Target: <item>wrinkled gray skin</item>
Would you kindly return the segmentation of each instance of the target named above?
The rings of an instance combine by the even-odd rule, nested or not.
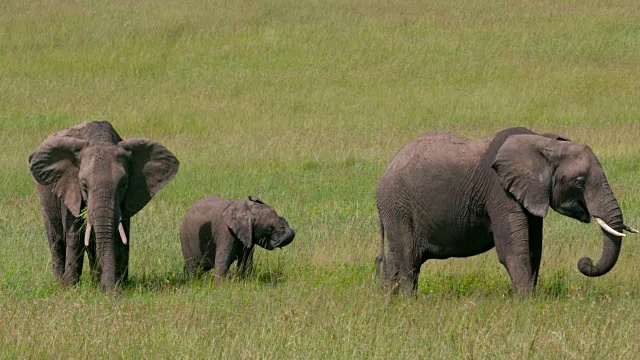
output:
[[[118,282],[127,280],[128,273],[129,243],[124,244],[118,232],[118,224],[122,222],[126,237],[129,238],[130,218],[144,207],[159,190],[174,178],[179,166],[178,160],[168,149],[156,142],[146,139],[134,139],[122,140],[109,122],[84,122],[78,125],[55,133],[44,141],[29,158],[31,171],[37,182],[36,186],[43,210],[44,219],[51,252],[55,279],[66,285],[77,284],[81,275],[85,249],[83,220],[79,217],[82,209],[87,208],[87,220],[93,227],[90,243],[87,249],[92,278],[100,283],[102,291],[112,291]]]
[[[249,273],[252,268],[254,244],[269,250],[286,246],[294,240],[295,233],[284,218],[280,217],[271,207],[265,204],[257,197],[249,197],[249,200],[226,200],[214,195],[195,202],[193,206],[187,211],[180,229],[180,234],[183,254],[185,259],[185,269],[190,278],[215,268],[214,278],[216,282],[225,277],[232,263],[238,260],[238,272],[242,275]]]
[[[383,275],[383,284],[389,292],[401,287],[406,294],[415,294],[421,265],[427,260],[472,256],[496,247],[498,257],[509,273],[515,294],[532,293],[537,282],[542,250],[543,219],[549,207],[566,216],[588,223],[592,217],[601,218],[612,228],[620,232],[624,229],[622,212],[612,192],[599,162],[589,147],[554,135],[538,135],[524,128],[514,128],[474,141],[445,132],[424,134],[399,150],[380,179],[377,190],[377,201],[382,239],[381,253],[375,260]],[[587,276],[602,276],[613,268],[620,254],[621,238],[603,231],[603,253],[596,265],[590,258],[582,258],[578,264],[579,271]],[[385,256],[385,234],[388,241],[388,251]]]

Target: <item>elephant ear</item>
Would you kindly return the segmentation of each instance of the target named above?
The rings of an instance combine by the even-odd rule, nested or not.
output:
[[[179,162],[175,155],[162,145],[156,142],[146,139],[128,139],[117,144],[130,152],[132,161],[129,170],[129,184],[125,195],[123,216],[131,217],[139,211],[150,201],[152,197],[175,177],[179,167]]]
[[[224,221],[232,232],[243,244],[247,248],[251,248],[253,245],[253,228],[254,218],[252,215],[250,210],[245,201],[238,201],[226,208],[222,215]]]
[[[544,217],[548,211],[550,200],[553,167],[551,159],[555,150],[557,141],[553,139],[537,135],[515,135],[508,138],[499,149],[492,167],[496,171],[504,189],[510,193],[532,214],[539,217]]]
[[[87,141],[69,137],[51,137],[43,142],[29,157],[29,163],[31,172],[36,181],[43,185],[52,185],[52,188],[57,197],[61,198],[66,206],[75,217],[79,216],[82,199],[78,175],[79,169],[79,163],[78,154],[82,149],[88,145]]]

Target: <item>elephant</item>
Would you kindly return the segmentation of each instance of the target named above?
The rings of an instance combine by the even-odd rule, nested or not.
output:
[[[238,274],[243,275],[249,274],[252,270],[252,262],[255,245],[271,250],[284,247],[292,242],[295,237],[295,232],[284,218],[280,217],[273,208],[263,202],[256,196],[249,196],[248,200],[229,200],[212,195],[195,202],[185,215],[180,230],[181,245],[185,263],[185,270],[188,276],[192,279],[209,270],[215,268],[214,281],[218,282],[226,276],[230,266],[234,261],[238,261]]]
[[[54,279],[64,285],[73,285],[79,282],[82,271],[85,249],[89,259],[92,278],[104,292],[114,291],[117,285],[127,280],[130,238],[130,218],[142,209],[156,193],[174,178],[179,168],[179,160],[166,147],[152,140],[139,138],[123,140],[108,121],[86,121],[80,124],[57,132],[46,139],[29,157],[30,170],[35,179],[41,205],[52,258]]]
[[[408,143],[397,152],[380,178],[376,192],[381,238],[380,254],[376,258],[376,266],[386,290],[395,294],[399,288],[407,295],[416,295],[420,267],[426,260],[468,257],[485,252],[495,247],[500,262],[508,271],[514,293],[521,295],[535,293],[542,252],[543,220],[550,207],[561,214],[588,224],[593,217],[602,228],[603,246],[602,256],[596,264],[589,258],[581,258],[577,267],[583,275],[594,277],[604,275],[614,267],[620,254],[622,231],[638,232],[624,223],[622,211],[608,183],[600,163],[589,147],[554,134],[537,134],[525,128],[510,128],[480,139],[472,140],[446,132],[427,133]],[[388,242],[385,255],[385,235]]]

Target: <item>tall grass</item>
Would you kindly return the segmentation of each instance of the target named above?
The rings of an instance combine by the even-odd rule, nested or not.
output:
[[[603,278],[585,278],[576,271],[577,259],[586,255],[597,258],[602,250],[597,229],[555,214],[547,216],[539,292],[534,298],[513,298],[508,277],[492,251],[474,258],[427,262],[422,268],[417,299],[389,298],[379,291],[373,265],[379,239],[374,193],[376,181],[399,146],[425,131],[448,130],[474,138],[512,126],[525,126],[537,131],[556,132],[590,145],[601,161],[629,224],[640,224],[636,176],[640,167],[640,102],[640,10],[635,1],[374,1],[310,1],[292,0],[240,1],[4,1],[0,4],[0,232],[0,356],[10,358],[128,357],[177,358],[632,358],[640,349],[637,342],[640,275],[635,260],[639,248],[632,236],[625,239],[617,267]],[[131,282],[118,297],[100,295],[85,273],[78,288],[62,288],[55,284],[37,197],[26,159],[48,134],[86,119],[108,119],[124,138],[149,137],[171,148],[182,162],[177,178],[132,220]],[[255,275],[247,279],[234,278],[216,288],[210,275],[191,283],[185,278],[177,230],[186,209],[196,200],[213,193],[234,199],[256,194],[287,218],[297,232],[296,240],[282,251],[256,251]]]

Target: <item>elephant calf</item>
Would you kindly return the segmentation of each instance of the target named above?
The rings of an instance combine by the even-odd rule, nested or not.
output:
[[[215,268],[215,280],[225,277],[231,264],[238,259],[238,271],[241,275],[251,271],[254,243],[268,250],[284,247],[294,241],[295,233],[284,218],[280,217],[274,209],[264,203],[257,197],[251,196],[246,200],[229,200],[213,195],[197,201],[187,212],[180,229],[181,242],[183,255],[185,259],[185,269],[190,278]]]

